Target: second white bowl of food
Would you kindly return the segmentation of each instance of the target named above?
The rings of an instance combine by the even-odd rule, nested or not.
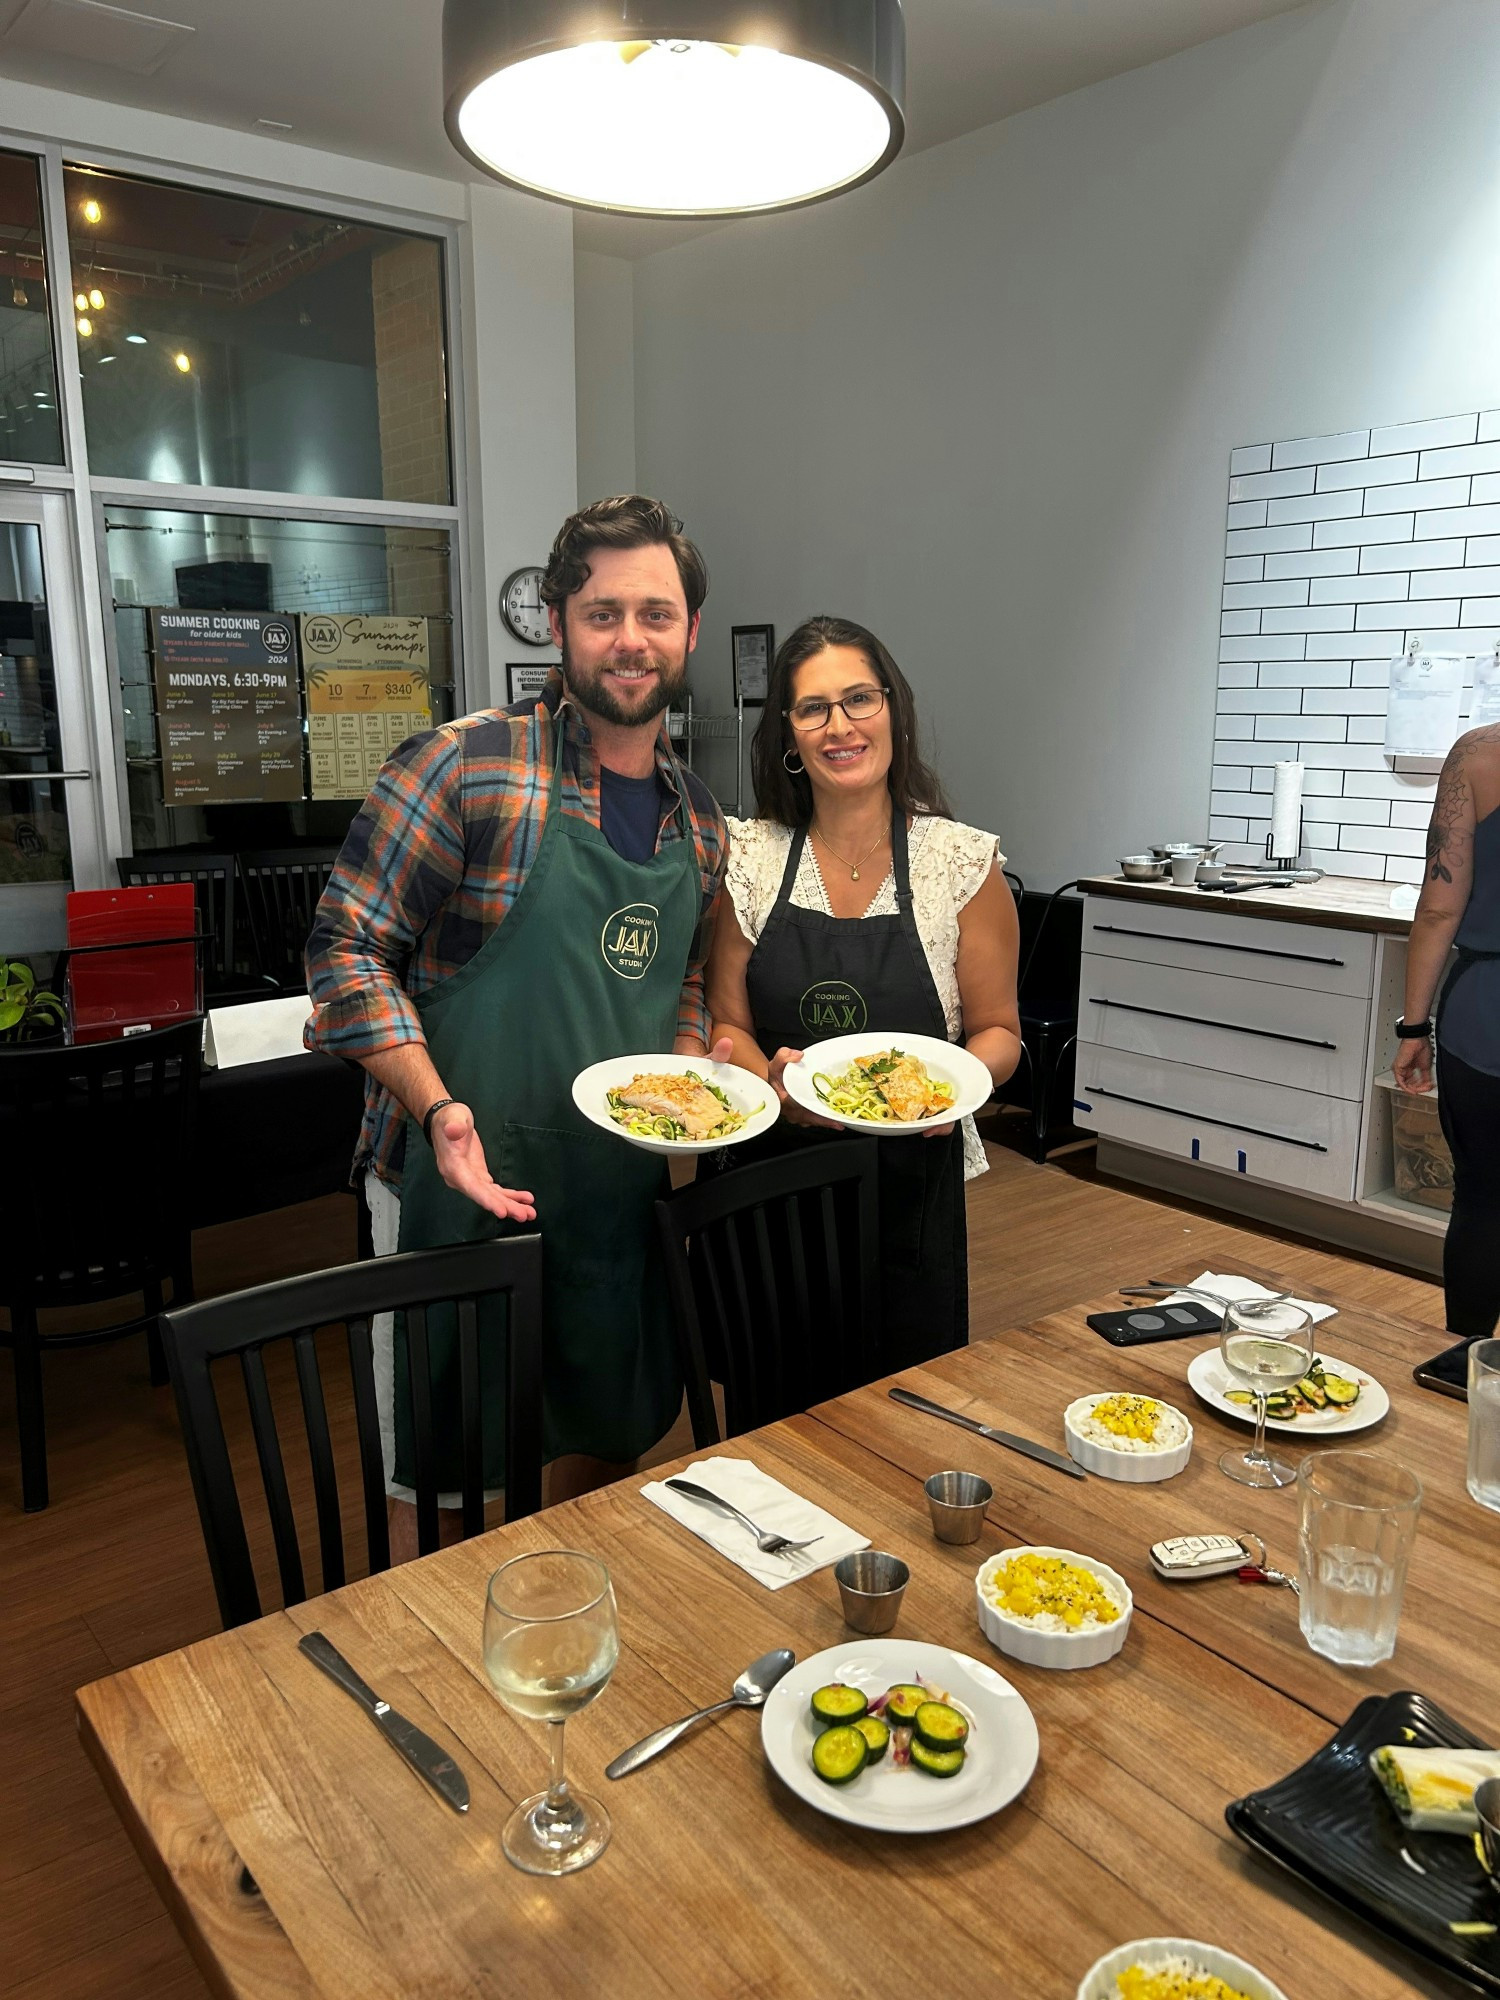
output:
[[[1287,2000],[1282,1990],[1247,1962],[1215,1945],[1171,1937],[1138,1940],[1122,1945],[1098,1960],[1078,1986],[1076,2000],[1122,2000],[1120,1975],[1138,1968],[1143,1978],[1130,1982],[1122,1992],[1140,1996],[1140,2000],[1157,2000],[1157,1992],[1188,2000],[1215,1995],[1217,2000]],[[1149,1982],[1150,1974],[1160,1974],[1161,1986],[1155,1990]],[[1169,1983],[1175,1973],[1183,1983]],[[1196,1987],[1190,1983],[1195,1977],[1202,1983]]]
[[[865,1031],[809,1044],[798,1063],[788,1064],[782,1077],[787,1094],[804,1109],[864,1134],[890,1138],[919,1135],[933,1126],[947,1124],[981,1109],[993,1094],[994,1082],[986,1065],[964,1047],[918,1034]]]
[[[647,1053],[617,1057],[588,1066],[574,1080],[571,1094],[576,1108],[599,1129],[653,1153],[694,1154],[740,1143],[770,1129],[779,1116],[779,1102],[769,1083],[734,1065],[711,1062],[707,1057]]]
[[[1164,1481],[1182,1471],[1191,1459],[1193,1428],[1184,1414],[1165,1401],[1118,1390],[1078,1398],[1063,1412],[1068,1453],[1085,1469],[1111,1479],[1135,1483]]]
[[[980,1629],[1003,1654],[1034,1666],[1064,1670],[1098,1665],[1119,1653],[1124,1644],[1133,1611],[1133,1596],[1123,1578],[1105,1563],[1071,1550],[1041,1544],[1005,1549],[985,1563],[976,1575],[976,1603]]]

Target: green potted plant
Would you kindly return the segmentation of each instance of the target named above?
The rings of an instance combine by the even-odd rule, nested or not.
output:
[[[0,1044],[34,1043],[62,1037],[67,1018],[64,1003],[55,992],[37,985],[32,967],[24,961],[0,958]]]

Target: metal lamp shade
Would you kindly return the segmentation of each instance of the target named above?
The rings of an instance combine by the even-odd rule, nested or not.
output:
[[[581,208],[678,218],[761,212],[820,201],[870,179],[894,159],[904,137],[905,32],[900,0],[444,0],[445,125],[454,146],[483,171],[518,188]]]

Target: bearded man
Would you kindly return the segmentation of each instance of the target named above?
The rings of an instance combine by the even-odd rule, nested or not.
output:
[[[708,582],[701,555],[661,503],[634,494],[599,502],[570,517],[556,537],[541,589],[562,661],[535,701],[469,715],[405,742],[390,759],[349,831],[308,940],[309,1046],[357,1059],[367,1071],[366,1110],[352,1176],[365,1181],[377,1252],[426,1248],[538,1226],[545,1242],[544,1448],[553,1500],[622,1475],[675,1421],[683,1391],[663,1283],[656,1268],[652,1204],[664,1188],[663,1161],[597,1131],[573,1107],[570,1087],[579,1070],[616,1054],[707,1051],[703,974],[728,844],[725,823],[709,791],[672,755],[663,712],[683,688]],[[414,1551],[410,1414],[402,1328],[375,1322],[378,1401],[391,1510],[393,1553]],[[433,1317],[440,1467],[458,1465],[456,1359]],[[492,1345],[484,1371],[486,1488],[503,1486],[503,1369]]]

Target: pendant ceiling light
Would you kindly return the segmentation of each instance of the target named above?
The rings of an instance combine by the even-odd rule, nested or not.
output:
[[[905,46],[901,0],[444,0],[445,124],[455,146],[484,171],[527,191],[585,208],[655,216],[714,216],[785,208],[826,198],[871,178],[892,160],[902,144]]]

